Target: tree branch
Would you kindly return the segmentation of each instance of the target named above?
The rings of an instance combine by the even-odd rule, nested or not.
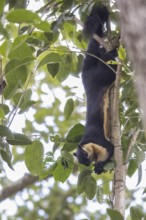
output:
[[[27,173],[28,174],[25,174],[22,178],[15,182],[16,183],[11,184],[11,186],[8,186],[4,188],[0,191],[0,201],[2,201],[8,198],[9,198],[18,192],[21,191],[27,187],[33,184],[39,180],[38,176],[33,176]]]
[[[120,81],[122,66],[123,65],[119,64],[117,69],[117,73],[115,85],[112,89],[110,96],[110,102],[111,126],[111,140],[113,144],[115,147],[114,153],[114,157],[116,165],[114,179],[113,183],[114,195],[114,209],[117,210],[124,216],[125,210],[125,191],[126,171],[126,167],[127,166],[123,165],[123,153],[121,145],[120,125],[119,116],[119,93]]]

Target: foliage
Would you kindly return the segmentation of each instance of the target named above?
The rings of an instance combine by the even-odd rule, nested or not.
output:
[[[1,96],[0,111],[0,152],[1,156],[0,169],[3,174],[6,168],[5,162],[12,170],[18,162],[24,161],[29,171],[34,175],[39,175],[41,182],[22,193],[21,204],[20,206],[16,198],[17,212],[16,218],[21,219],[43,219],[57,220],[62,219],[77,219],[80,215],[80,210],[86,207],[87,201],[84,196],[79,195],[85,192],[86,197],[91,200],[96,196],[96,200],[100,203],[107,203],[112,207],[110,198],[111,182],[113,175],[113,166],[109,167],[111,171],[98,176],[92,172],[93,168],[92,166],[87,169],[82,165],[76,164],[73,157],[73,151],[75,150],[84,130],[85,113],[84,109],[85,105],[84,97],[81,93],[78,99],[76,92],[76,85],[70,86],[71,82],[79,78],[83,59],[87,43],[82,34],[80,25],[77,18],[83,22],[95,2],[94,0],[83,1],[79,0],[66,0],[62,1],[56,0],[43,1],[43,3],[39,9],[29,9],[29,4],[27,0],[0,0],[0,92]],[[124,155],[123,161],[128,164],[128,170],[127,175],[131,177],[138,171],[138,184],[141,180],[142,174],[141,164],[144,160],[144,153],[146,149],[145,140],[145,136],[141,124],[141,120],[139,116],[139,110],[132,80],[133,76],[131,65],[126,55],[126,50],[120,45],[118,53],[120,59],[123,66],[120,93],[120,110],[121,136]],[[107,213],[112,219],[122,219],[119,213],[109,208],[106,215],[100,213],[100,207],[94,214],[87,212],[86,218],[103,220],[107,218]],[[120,30],[117,21],[117,15],[114,10],[116,6],[108,4],[111,11],[112,22],[116,25],[113,31],[113,37]],[[131,219],[139,219],[145,215],[141,207],[137,208],[133,206],[130,210]],[[71,180],[77,174],[77,170],[81,171],[78,178],[77,188],[78,196],[76,195],[76,189]],[[21,120],[19,123],[18,115],[25,124],[21,133],[17,131],[18,126],[22,129]],[[67,190],[63,191],[58,182],[66,184]],[[11,180],[5,179],[1,181],[3,186]],[[55,180],[54,185],[50,185],[51,180]],[[42,196],[41,188],[45,189]],[[27,193],[27,199],[25,198],[24,193]],[[32,205],[38,213],[31,208]]]

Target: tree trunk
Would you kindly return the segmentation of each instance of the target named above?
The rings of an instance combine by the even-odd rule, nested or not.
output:
[[[133,66],[134,70],[134,79],[137,91],[139,102],[139,103],[141,110],[140,112],[143,120],[143,123],[146,130],[146,0],[117,0],[117,4],[119,8],[120,12],[121,28],[122,39],[125,43],[127,48],[128,54]]]

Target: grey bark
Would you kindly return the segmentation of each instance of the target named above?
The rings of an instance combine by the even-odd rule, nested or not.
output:
[[[139,103],[140,107],[140,111],[145,129],[146,129],[146,1],[144,0],[117,0],[117,5],[119,9],[120,13],[121,31],[122,35],[122,39],[125,43],[127,48],[129,58],[131,61],[133,66],[134,72],[134,79],[138,96]]]

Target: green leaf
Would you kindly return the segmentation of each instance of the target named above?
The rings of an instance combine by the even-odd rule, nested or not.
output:
[[[11,162],[12,156],[12,152],[11,154],[10,148],[8,144],[9,143],[3,142],[1,142],[0,144],[1,146],[0,147],[1,151],[0,149],[0,154],[2,158],[12,170],[14,170]]]
[[[14,137],[10,129],[7,127],[3,125],[0,125],[0,135],[1,137],[5,137],[13,139]]]
[[[48,54],[44,57],[43,58],[39,63],[38,66],[38,68],[46,64],[51,63],[56,63],[61,62],[61,58],[59,54],[57,53],[50,53]]]
[[[128,170],[127,171],[127,175],[130,177],[132,177],[136,170],[137,170],[138,166],[137,161],[133,159],[131,159],[129,163]]]
[[[130,215],[132,220],[141,220],[142,218],[143,217],[144,217],[141,210],[139,209],[141,208],[135,207],[134,206],[130,208]]]
[[[15,43],[15,45],[11,50],[9,54],[9,58],[12,59],[21,60],[19,61],[25,60],[23,59],[30,57],[28,58],[32,57],[32,51],[28,45],[24,42],[20,44],[18,40],[18,43]]]
[[[84,126],[82,124],[78,124],[76,125],[72,128],[71,129],[67,135],[66,139],[65,137],[65,142],[66,142],[63,147],[62,150],[65,151],[69,151],[67,152],[74,150],[77,146],[78,142],[80,141],[84,131]]]
[[[123,62],[126,58],[126,50],[125,49],[121,44],[118,51],[118,55],[119,57]]]
[[[62,151],[70,152],[76,149],[77,147],[77,143],[71,143],[67,142],[69,143],[65,143],[62,149]]]
[[[57,164],[57,167],[56,168],[53,172],[53,174],[55,181],[59,181],[63,183],[65,182],[72,172],[73,167],[73,163],[70,163],[68,160],[67,163],[69,165],[65,166],[64,167],[64,162],[60,159]]]
[[[18,60],[14,59],[12,60],[11,60],[6,64],[5,69],[5,74],[7,74],[7,73],[17,69],[18,67],[19,69],[20,63]]]
[[[82,124],[77,124],[72,128],[71,129],[67,135],[66,140],[73,143],[78,143],[80,140],[83,134],[85,128],[84,127]]]
[[[72,71],[71,69],[72,63],[72,56],[70,54],[66,54],[61,56],[62,60],[61,60],[59,68],[59,72],[58,72],[56,77],[59,82],[61,82],[65,80],[69,75]]]
[[[32,144],[32,142],[28,137],[23,134],[17,133],[13,133],[14,138],[13,139],[7,138],[6,140],[9,144],[14,145],[18,145],[23,146],[24,145],[28,145]]]
[[[33,25],[40,30],[45,31],[43,32],[48,32],[50,29],[50,24],[46,21],[40,21],[36,24]]]
[[[10,11],[7,15],[6,17],[8,21],[15,23],[21,23],[23,22],[28,23],[32,23],[38,21],[40,21],[40,16],[39,18],[38,14],[28,10],[22,9],[15,9],[17,10]]]
[[[26,65],[30,63],[36,59],[33,57],[26,57],[26,58],[20,61],[16,60],[18,59],[13,59],[9,61],[6,65],[5,70],[5,74],[6,74],[14,70],[15,70],[24,65]]]
[[[107,212],[111,219],[112,220],[118,220],[116,219],[120,220],[124,220],[123,215],[122,217],[121,213],[116,210],[111,209],[107,209]],[[133,220],[133,219],[132,218],[132,220]]]
[[[92,171],[87,169],[83,171],[79,174],[77,185],[77,190],[78,194],[80,194],[84,192],[85,190],[85,184],[86,184],[84,180],[85,180],[86,176],[87,176],[91,175]]]
[[[68,99],[65,105],[64,110],[65,119],[68,120],[70,117],[74,109],[74,102],[72,98]]]
[[[52,77],[54,78],[58,72],[59,68],[59,63],[49,63],[48,65],[47,63],[47,68]]]
[[[27,146],[25,150],[25,163],[28,169],[32,175],[39,175],[41,172],[43,163],[43,159],[44,149],[42,143],[39,141],[34,141],[32,145]]]
[[[96,186],[97,188],[96,180],[90,175],[88,175],[86,176],[84,182],[85,180],[85,192],[88,199],[92,200],[94,197],[96,193]]]
[[[14,71],[9,72],[6,74],[6,78],[7,82],[9,85],[9,86],[14,87],[12,86],[19,85],[17,86],[22,87],[25,83],[27,79],[28,74],[28,70],[27,70],[26,66],[22,66],[18,68]]]
[[[7,101],[7,99],[11,99],[17,90],[18,89],[18,85],[16,84],[15,86],[7,85],[6,86],[4,90],[4,97]]]

